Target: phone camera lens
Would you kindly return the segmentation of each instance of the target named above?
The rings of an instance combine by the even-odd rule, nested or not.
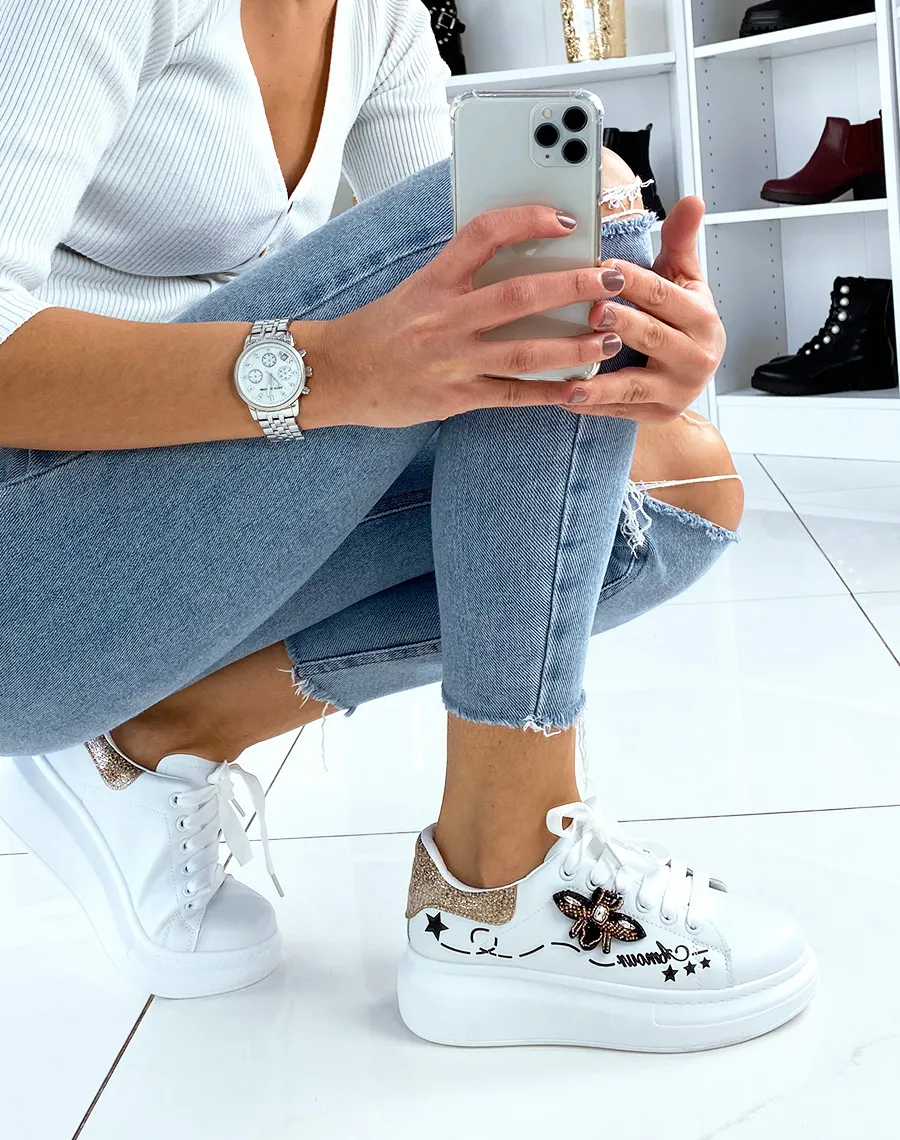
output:
[[[563,148],[563,156],[566,162],[575,165],[582,163],[588,155],[588,149],[585,143],[579,139],[570,139]]]
[[[539,146],[543,148],[549,148],[553,147],[558,143],[560,136],[558,128],[554,125],[550,123],[544,123],[537,128],[535,132],[535,139]]]
[[[563,122],[566,129],[572,132],[581,132],[587,125],[588,121],[588,117],[585,111],[579,107],[569,107],[563,115]]]

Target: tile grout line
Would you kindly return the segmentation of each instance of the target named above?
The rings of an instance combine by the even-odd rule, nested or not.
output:
[[[127,1036],[71,1139],[78,1140],[128,1048],[135,1036],[154,999],[154,995],[150,995]],[[266,796],[270,792],[277,778],[297,744],[305,726],[301,726],[290,745],[265,791]],[[245,827],[245,832],[249,829],[257,815],[252,813]],[[223,867],[227,867],[232,856],[230,854]]]
[[[900,658],[893,650],[859,600],[850,586],[816,538],[805,521],[786,494],[780,487],[759,456],[754,457],[773,484],[814,544],[832,568],[836,575],[845,587],[850,597],[865,620],[879,639],[890,656],[899,667]]]
[[[153,994],[147,1000],[120,1049],[71,1139],[78,1140],[93,1111],[114,1074],[126,1051],[154,1000]]]
[[[735,820],[755,818],[864,811],[893,810],[900,808],[900,803],[886,803],[882,804],[870,804],[760,811],[748,812],[726,812],[697,815],[666,817],[632,817],[619,820],[623,824],[693,821],[724,819]],[[394,831],[359,832],[330,834],[301,835],[270,837],[270,843],[313,841],[335,839],[348,839],[411,836],[420,835],[420,830],[398,830]]]

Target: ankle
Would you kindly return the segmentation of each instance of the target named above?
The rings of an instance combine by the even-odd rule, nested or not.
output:
[[[542,819],[538,826],[511,833],[498,833],[495,819],[482,828],[477,825],[458,826],[442,817],[436,826],[434,835],[435,843],[448,870],[454,877],[467,886],[482,889],[490,889],[507,886],[519,881],[540,865],[556,840],[546,829]]]
[[[115,745],[121,752],[136,764],[154,772],[160,760],[167,755],[184,754],[200,757],[218,763],[235,760],[243,749],[235,747],[210,734],[205,734],[175,717],[150,709],[115,728],[108,734]]]

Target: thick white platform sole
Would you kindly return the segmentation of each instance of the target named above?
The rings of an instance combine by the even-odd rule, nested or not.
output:
[[[793,967],[764,982],[738,987],[724,995],[698,992],[681,1002],[666,1001],[659,991],[565,977],[517,967],[464,966],[427,959],[409,947],[400,966],[398,981],[399,1012],[408,1028],[418,1036],[437,1043],[460,1046],[574,1045],[644,1052],[684,1052],[720,1047],[759,1037],[792,1019],[810,1002],[817,988],[818,966],[811,948]]]
[[[50,869],[82,906],[106,954],[117,968],[145,991],[164,998],[188,998],[209,996],[244,988],[268,976],[282,960],[282,939],[279,932],[251,950],[189,953],[166,950],[149,939],[141,926],[122,875],[112,853],[89,813],[42,757],[0,757],[0,816],[26,847]]]

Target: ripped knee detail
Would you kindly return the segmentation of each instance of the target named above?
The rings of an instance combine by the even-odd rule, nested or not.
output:
[[[743,478],[737,473],[691,479],[648,482],[628,481],[620,525],[620,529],[634,557],[646,546],[648,532],[653,524],[653,519],[647,508],[649,492],[653,490],[679,486],[716,483],[735,480],[743,484]],[[652,510],[670,513],[694,528],[704,530],[712,540],[725,542],[737,540],[737,533],[699,515],[651,497]]]

